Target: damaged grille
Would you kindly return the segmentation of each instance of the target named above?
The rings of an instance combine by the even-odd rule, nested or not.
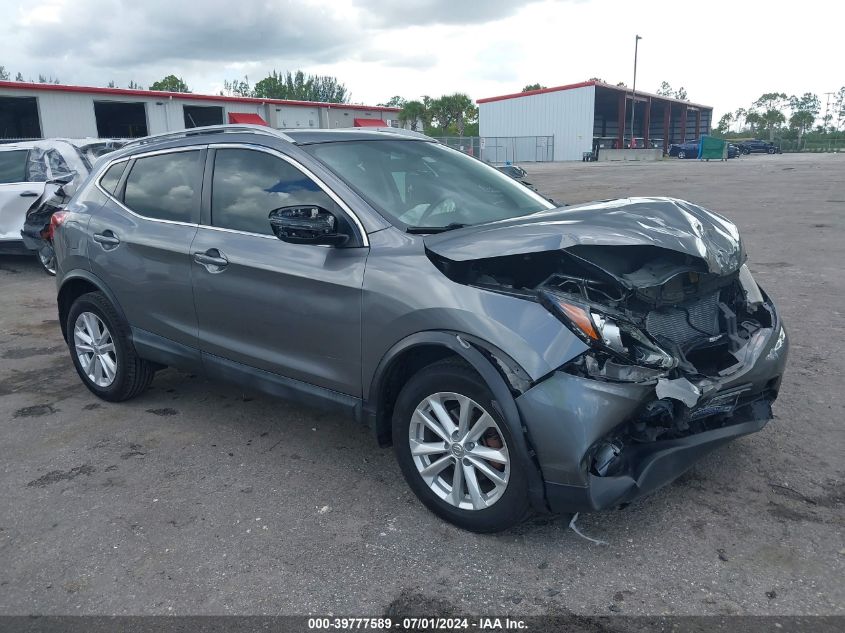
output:
[[[646,329],[651,336],[662,337],[682,346],[698,338],[705,336],[714,336],[720,334],[719,323],[719,293],[714,293],[684,306],[649,311],[646,320]]]

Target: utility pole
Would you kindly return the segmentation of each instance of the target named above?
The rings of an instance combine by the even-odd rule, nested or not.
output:
[[[635,144],[634,141],[634,119],[636,103],[636,83],[637,65],[638,43],[642,37],[636,34],[635,39],[634,73],[633,79],[632,96],[632,107],[630,129],[631,134],[630,139],[630,147],[633,148]]]
[[[825,131],[827,133],[827,127],[830,122],[828,118],[829,114],[830,107],[831,97],[837,93],[831,92],[826,92],[825,94],[827,98],[825,110],[825,114],[823,120]]]

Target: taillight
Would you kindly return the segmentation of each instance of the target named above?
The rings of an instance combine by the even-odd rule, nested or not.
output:
[[[68,211],[56,211],[51,217],[49,227],[47,231],[47,238],[53,241],[56,229],[62,225],[66,220],[68,215]]]

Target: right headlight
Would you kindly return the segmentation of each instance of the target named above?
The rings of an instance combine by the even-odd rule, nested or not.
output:
[[[612,315],[598,308],[549,292],[541,291],[540,296],[542,303],[577,336],[592,348],[602,351],[625,363],[661,370],[668,370],[677,366],[677,360],[660,346],[654,339],[634,324],[618,315]]]

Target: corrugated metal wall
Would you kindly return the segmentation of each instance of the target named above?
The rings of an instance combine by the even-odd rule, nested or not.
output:
[[[539,136],[554,136],[554,161],[581,160],[583,152],[591,152],[592,146],[595,100],[595,86],[587,86],[484,103],[479,104],[479,132],[482,137]]]
[[[170,98],[148,97],[127,95],[91,94],[73,92],[17,89],[3,89],[0,95],[11,97],[36,97],[42,134],[44,138],[57,137],[81,138],[98,136],[94,107],[94,101],[143,103],[145,107],[148,134],[156,134],[185,129],[183,105],[222,107],[224,123],[228,122],[228,113],[254,113],[262,117],[270,126],[278,128],[322,128],[353,127],[355,117],[389,120],[397,118],[397,113],[368,110],[361,106],[305,106],[226,101]]]

